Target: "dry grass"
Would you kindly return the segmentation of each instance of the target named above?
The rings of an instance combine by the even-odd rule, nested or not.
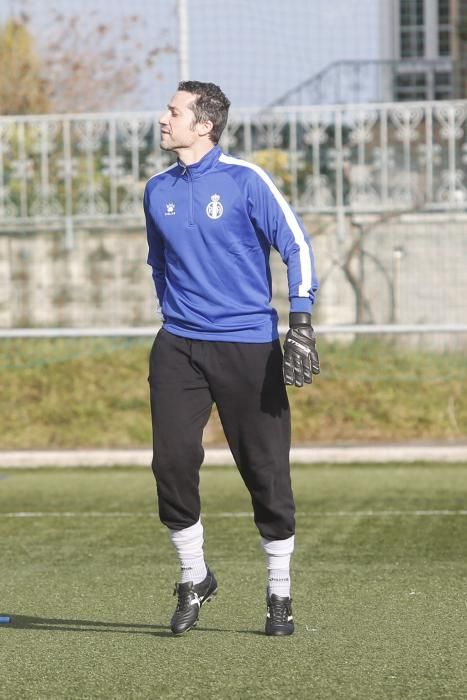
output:
[[[147,361],[151,342],[146,339],[61,339],[55,340],[1,341],[0,346],[0,376],[2,400],[0,404],[0,448],[142,447],[151,445],[147,376]],[[394,347],[390,342],[362,339],[346,345],[320,342],[322,373],[309,388],[288,390],[293,409],[294,441],[327,443],[359,441],[454,440],[467,438],[467,364],[463,353],[439,353]],[[225,442],[217,415],[214,410],[204,436],[207,446]]]

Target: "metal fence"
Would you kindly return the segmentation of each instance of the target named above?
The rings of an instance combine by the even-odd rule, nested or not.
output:
[[[221,146],[230,153],[251,160],[269,170],[312,232],[321,283],[318,322],[326,324],[463,324],[467,317],[467,233],[467,101],[396,103],[306,108],[278,108],[265,112],[246,110],[232,112]],[[160,151],[157,113],[127,113],[0,117],[0,326],[8,328],[26,326],[92,326],[145,325],[154,318],[154,302],[146,266],[142,197],[146,179],[172,162],[172,155]],[[285,275],[274,291],[278,309],[284,312],[287,305]]]
[[[453,102],[394,103],[378,105],[332,106],[309,108],[279,108],[266,112],[248,110],[233,112],[222,141],[224,149],[236,155],[262,163],[278,178],[294,206],[302,212],[369,212],[411,208],[430,210],[467,208],[467,147],[465,136],[466,100]],[[0,226],[3,231],[28,226],[69,224],[73,222],[141,218],[141,195],[147,178],[170,163],[171,156],[160,152],[157,113],[113,113],[11,117],[0,117]]]

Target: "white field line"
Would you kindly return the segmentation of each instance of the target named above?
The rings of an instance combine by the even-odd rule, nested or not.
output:
[[[297,512],[295,516],[306,518],[344,518],[348,517],[367,518],[390,517],[434,517],[457,516],[467,516],[467,510],[393,510],[375,511],[371,510],[359,511],[351,511]],[[40,511],[36,512],[20,511],[0,513],[0,518],[156,518],[156,513],[137,513],[116,511],[110,512],[91,511],[87,512],[54,511],[48,512]],[[253,512],[221,512],[217,513],[203,514],[202,518],[253,518]]]

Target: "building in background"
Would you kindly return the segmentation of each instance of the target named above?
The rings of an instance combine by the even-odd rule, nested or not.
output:
[[[306,80],[295,86],[273,102],[271,106],[290,104],[337,104],[373,102],[460,99],[467,97],[467,0],[375,0],[375,11],[372,17],[373,25],[370,30],[380,37],[375,47],[377,55],[334,61]]]
[[[454,63],[457,67],[457,77],[455,83],[460,94],[454,94],[455,97],[467,98],[467,0],[451,0],[451,4],[453,16],[453,26],[454,30],[451,39],[451,55]]]
[[[465,97],[465,80],[467,3],[463,0],[397,0],[395,10],[395,40],[394,45],[396,56],[399,61],[394,89],[394,100],[439,100]]]

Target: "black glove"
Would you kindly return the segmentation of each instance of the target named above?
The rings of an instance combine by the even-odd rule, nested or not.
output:
[[[283,372],[285,384],[300,387],[305,383],[311,383],[313,374],[317,375],[320,371],[319,357],[316,348],[316,338],[314,330],[311,324],[311,315],[307,313],[297,312],[291,312],[289,315],[289,324],[290,328],[286,336],[284,344]]]

